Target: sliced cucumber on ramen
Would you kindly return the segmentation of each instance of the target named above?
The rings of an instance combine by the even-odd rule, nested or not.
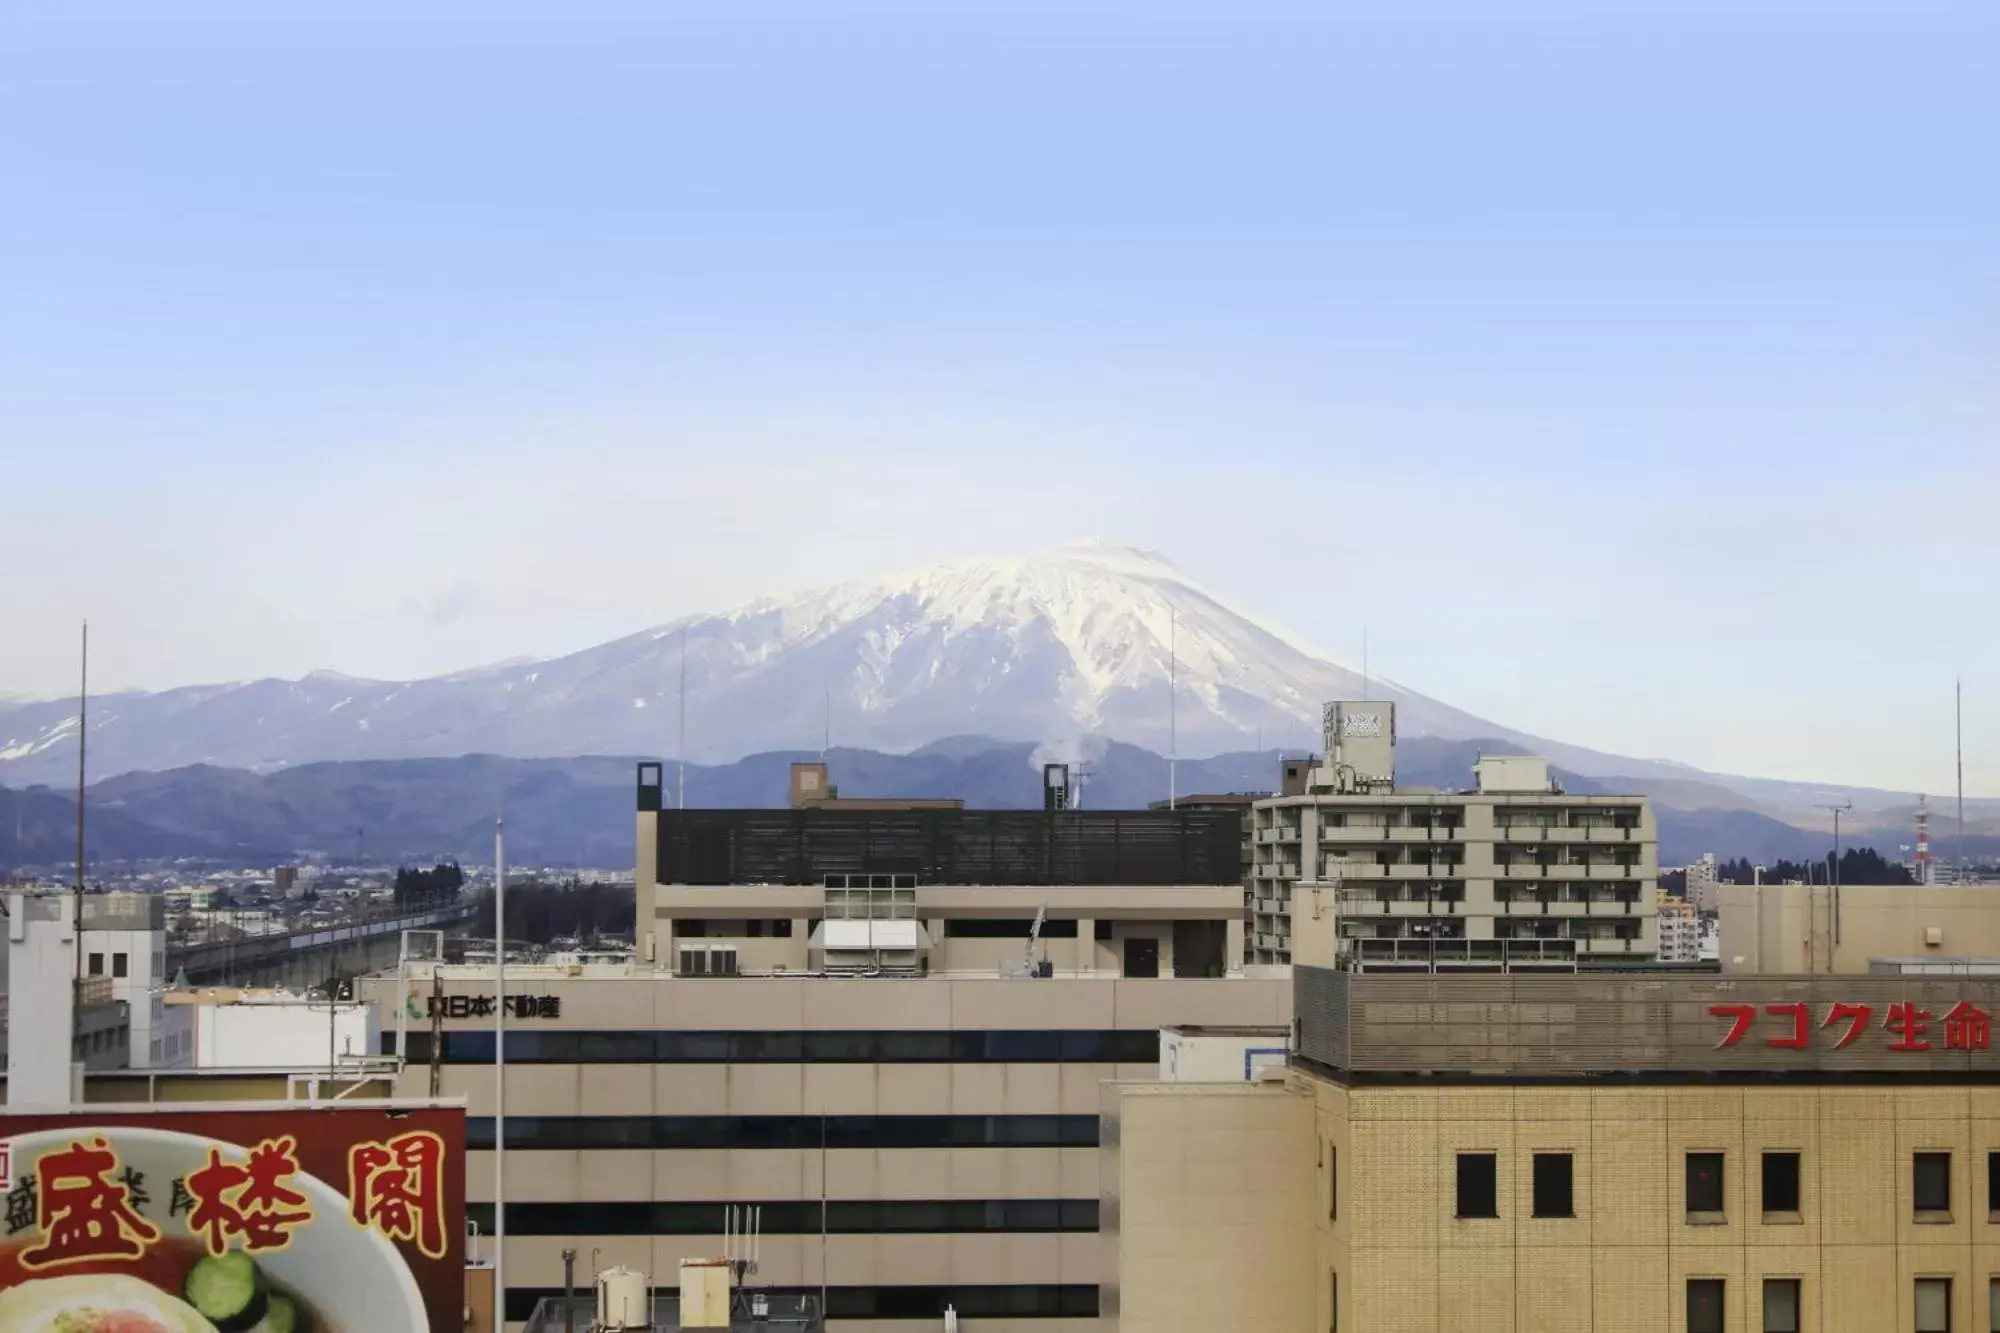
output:
[[[245,1253],[231,1252],[218,1256],[208,1256],[199,1260],[188,1273],[183,1288],[184,1298],[221,1333],[249,1333],[265,1318],[269,1302],[267,1285],[261,1270]]]
[[[308,1333],[308,1321],[292,1299],[282,1294],[272,1293],[269,1297],[265,1317],[254,1333]]]

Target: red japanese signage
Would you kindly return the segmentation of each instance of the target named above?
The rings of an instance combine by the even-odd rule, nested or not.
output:
[[[9,1172],[0,1183],[0,1329],[45,1327],[68,1309],[99,1311],[117,1328],[262,1327],[407,1333],[459,1327],[463,1309],[464,1115],[460,1108],[357,1106],[220,1110],[162,1107],[116,1114],[0,1114],[0,1158]]]
[[[1805,1050],[1817,1045],[1828,1050],[1848,1049],[1873,1033],[1881,1048],[1891,1052],[1957,1051],[1962,1052],[1988,1051],[1991,1046],[1991,1014],[1962,1000],[1940,1014],[1909,1001],[1897,1001],[1878,1006],[1867,1004],[1834,1002],[1819,1010],[1804,1002],[1712,1004],[1709,1014],[1727,1022],[1716,1048],[1738,1047],[1756,1032],[1766,1048]]]

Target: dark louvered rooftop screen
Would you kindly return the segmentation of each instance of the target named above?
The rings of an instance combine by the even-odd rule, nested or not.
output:
[[[1241,883],[1243,824],[1238,810],[1122,811],[879,811],[666,809],[658,812],[657,878],[662,882],[701,885],[754,884],[819,885],[830,875],[908,875],[919,885],[1216,885]]]

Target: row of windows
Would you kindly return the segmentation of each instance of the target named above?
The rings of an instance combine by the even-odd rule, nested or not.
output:
[[[1764,1333],[1802,1333],[1801,1319],[1803,1279],[1796,1277],[1771,1277],[1761,1280],[1761,1319],[1753,1325]],[[1726,1279],[1705,1277],[1687,1279],[1685,1308],[1687,1333],[1727,1333],[1725,1321]],[[1953,1333],[1951,1277],[1919,1277],[1914,1280],[1914,1333]],[[2000,1333],[2000,1276],[1989,1280],[1988,1327],[1992,1333]],[[1329,1333],[1339,1333],[1339,1275],[1329,1274],[1330,1302]]]
[[[771,1116],[539,1117],[509,1116],[505,1123],[508,1149],[724,1149],[807,1148],[858,1149],[988,1147],[1096,1147],[1099,1142],[1099,1118],[1085,1115],[919,1116]],[[494,1142],[494,1120],[488,1116],[467,1120],[467,1147],[491,1150]]]
[[[761,1209],[760,1228],[767,1235],[1046,1232],[1096,1232],[1100,1207],[1096,1199],[1010,1199],[933,1201],[841,1201],[789,1200],[750,1204]],[[729,1208],[744,1205],[726,1202],[589,1202],[510,1202],[506,1208],[506,1229],[510,1236],[691,1236],[719,1234]],[[492,1204],[467,1204],[467,1219],[488,1235],[494,1230]]]
[[[1158,1030],[1011,1030],[769,1031],[593,1030],[537,1031],[510,1029],[506,1032],[506,1058],[510,1063],[596,1063],[1155,1063],[1159,1052]],[[492,1063],[495,1055],[494,1032],[481,1029],[444,1032],[442,1063]],[[407,1033],[407,1058],[414,1063],[431,1060],[431,1033]],[[384,1033],[384,1052],[395,1055],[395,1033]]]
[[[1801,1333],[1802,1279],[1794,1277],[1774,1277],[1761,1280],[1761,1321],[1754,1325],[1765,1333]],[[1913,1279],[1914,1333],[1953,1333],[1952,1310],[1953,1281],[1950,1277],[1932,1276]],[[1686,1285],[1686,1326],[1689,1333],[1726,1333],[1724,1307],[1727,1284],[1723,1278],[1689,1278]],[[2000,1277],[1989,1281],[1988,1329],[2000,1333]]]
[[[963,1318],[1054,1318],[1095,1319],[1099,1312],[1099,1288],[1095,1285],[1020,1284],[980,1286],[834,1286],[825,1289],[827,1316],[832,1319],[921,1320],[940,1322],[948,1306]],[[562,1288],[508,1287],[504,1315],[509,1322],[526,1322],[539,1300],[562,1298]],[[761,1288],[770,1297],[774,1313],[803,1299],[819,1302],[821,1288]],[[676,1290],[669,1288],[658,1293],[671,1296]]]
[[[1765,1222],[1797,1222],[1801,1213],[1801,1155],[1798,1151],[1774,1150],[1761,1153],[1759,1177],[1761,1210]],[[1691,1222],[1720,1222],[1726,1215],[1726,1153],[1694,1150],[1685,1156],[1685,1209]],[[1489,1152],[1465,1152],[1457,1154],[1455,1215],[1462,1219],[1498,1218],[1497,1155]],[[1573,1158],[1567,1151],[1532,1154],[1532,1216],[1539,1218],[1574,1217]],[[1919,1151],[1912,1154],[1912,1209],[1920,1220],[1948,1220],[1952,1210],[1950,1151]],[[1987,1154],[1987,1195],[1989,1212],[2000,1213],[2000,1151]],[[1333,1216],[1336,1185],[1329,1176],[1329,1215]],[[1322,1161],[1331,1172],[1330,1146],[1323,1151]]]

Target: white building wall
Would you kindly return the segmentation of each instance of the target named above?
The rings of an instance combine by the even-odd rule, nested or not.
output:
[[[72,927],[74,902],[69,895],[34,895],[8,894],[7,940],[8,968],[7,1100],[9,1108],[68,1105],[74,1100],[73,1072],[75,937]]]
[[[330,1018],[325,1002],[293,1000],[172,1006],[193,1011],[194,1061],[199,1067],[247,1069],[268,1068],[306,1069],[325,1066],[330,1056],[373,1056],[381,1053],[379,1012],[374,1005],[340,1004]]]
[[[1259,1069],[1284,1066],[1288,1052],[1287,1034],[1283,1029],[1200,1031],[1168,1028],[1161,1031],[1158,1079],[1162,1082],[1244,1082],[1255,1078]]]
[[[126,1002],[130,1020],[130,1062],[133,1067],[170,1067],[163,1053],[166,1019],[163,1002],[166,937],[163,930],[89,928],[87,915],[83,943],[84,975],[110,977],[114,999]]]

